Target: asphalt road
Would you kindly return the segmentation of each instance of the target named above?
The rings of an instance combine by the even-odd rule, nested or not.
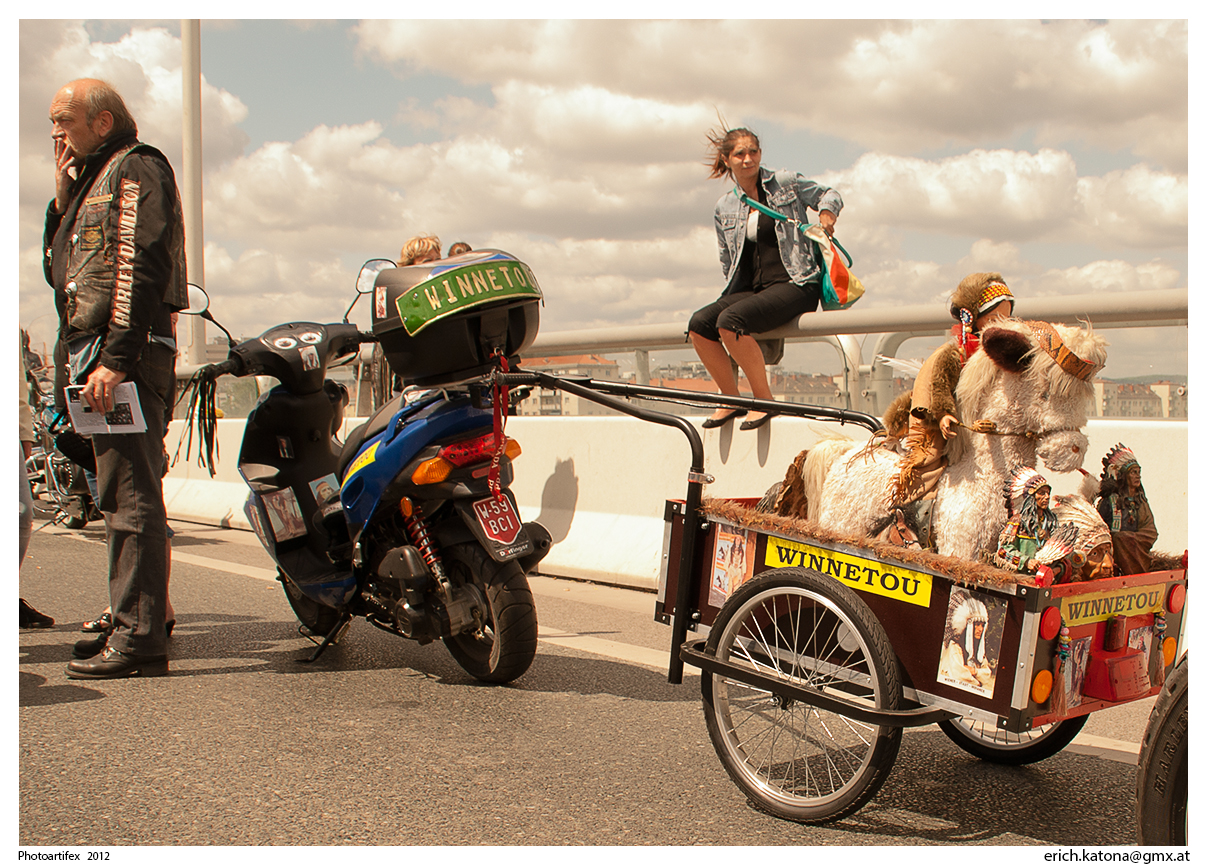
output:
[[[1097,714],[1067,751],[1035,765],[1013,769],[981,762],[960,751],[936,727],[907,730],[895,768],[878,796],[855,816],[829,826],[802,826],[770,817],[752,808],[719,764],[705,729],[696,675],[677,686],[665,682],[670,629],[653,621],[653,595],[540,577],[533,578],[543,639],[531,670],[511,686],[482,686],[461,671],[439,642],[421,647],[357,621],[341,643],[310,666],[296,661],[310,650],[253,534],[175,523],[172,599],[177,611],[169,677],[91,683],[68,680],[64,670],[81,623],[98,615],[106,602],[104,541],[99,523],[77,533],[48,527],[36,533],[20,575],[21,595],[58,620],[55,629],[20,633],[20,846],[230,845],[1132,845],[1136,753],[1152,700]]]

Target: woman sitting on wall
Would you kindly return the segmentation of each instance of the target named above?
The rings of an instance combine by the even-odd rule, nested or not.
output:
[[[759,139],[749,129],[737,128],[723,134],[708,133],[711,149],[710,178],[728,178],[738,186],[720,197],[715,209],[715,225],[725,286],[718,300],[694,313],[688,327],[691,343],[722,394],[735,396],[739,393],[730,359],[742,369],[757,400],[772,400],[761,348],[752,335],[775,329],[817,308],[821,298],[822,268],[816,246],[791,224],[766,216],[742,201],[739,193],[804,224],[809,222],[807,208],[818,211],[818,221],[830,235],[843,203],[838,193],[791,171],[762,169]],[[747,411],[722,407],[702,424],[707,428],[718,427]],[[755,429],[768,421],[769,413],[753,413],[739,429]]]

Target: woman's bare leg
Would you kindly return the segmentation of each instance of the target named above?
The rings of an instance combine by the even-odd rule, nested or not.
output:
[[[722,395],[738,396],[739,394],[731,360],[721,342],[711,340],[694,332],[689,332],[694,349]],[[736,410],[722,407],[715,411],[711,417],[715,420],[723,420]]]
[[[721,342],[729,357],[733,358],[745,375],[751,387],[754,399],[773,400],[767,377],[762,350],[756,340],[749,335],[738,336],[732,331],[720,329]],[[748,415],[748,423],[759,421],[766,413],[754,412]]]

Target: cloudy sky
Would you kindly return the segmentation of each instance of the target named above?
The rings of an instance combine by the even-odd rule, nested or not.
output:
[[[723,118],[761,134],[765,166],[792,169],[841,191],[846,204],[837,230],[869,292],[861,308],[943,302],[962,275],[975,270],[1000,270],[1017,296],[1149,291],[1188,286],[1188,30],[1186,22],[890,21],[466,21],[304,22],[202,21],[205,278],[216,316],[245,337],[286,319],[336,320],[348,305],[358,264],[369,256],[396,257],[403,241],[419,232],[510,251],[532,266],[546,293],[542,330],[679,322],[716,297],[722,286],[711,213],[726,184],[705,176],[705,132]],[[75,76],[105,77],[123,93],[140,125],[141,139],[160,147],[180,169],[180,21],[55,21],[20,23],[20,319],[38,341],[52,339],[53,309],[40,267],[41,224],[53,181],[47,105],[58,87]],[[1109,377],[1187,372],[1187,329],[1113,331]],[[787,365],[827,372],[839,368],[833,349],[790,349]]]

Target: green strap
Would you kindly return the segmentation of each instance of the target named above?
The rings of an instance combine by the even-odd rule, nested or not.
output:
[[[750,198],[740,188],[736,186],[734,191],[741,201],[750,207],[774,219],[781,221],[790,221],[787,216]],[[798,225],[801,224],[794,220]]]
[[[776,220],[792,223],[804,234],[813,224],[804,224],[794,219],[790,220],[787,216],[750,198],[736,185],[734,191],[741,201],[750,207]],[[847,260],[848,268],[852,267],[853,261],[851,256],[832,234],[829,239],[842,253]]]

